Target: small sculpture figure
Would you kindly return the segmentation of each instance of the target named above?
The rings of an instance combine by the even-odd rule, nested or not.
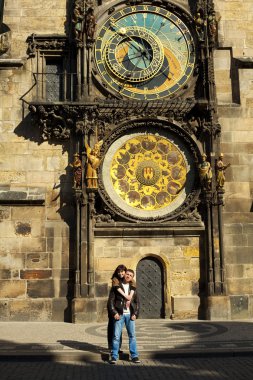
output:
[[[80,157],[78,153],[75,153],[74,156],[74,160],[72,164],[69,165],[72,167],[73,167],[74,175],[74,188],[81,188],[82,172],[82,163],[80,159]]]
[[[202,161],[199,165],[198,167],[199,169],[200,181],[202,186],[204,190],[209,190],[211,189],[212,175],[212,169],[210,163],[207,161],[206,160],[207,157],[205,153],[203,153],[202,156]]]
[[[94,9],[93,8],[89,8],[87,12],[86,17],[85,23],[86,29],[87,38],[91,40],[95,39],[94,38],[94,36],[96,25],[96,21],[94,13]]]
[[[83,8],[81,2],[77,0],[75,6],[73,13],[73,17],[72,21],[74,25],[74,31],[76,40],[81,41],[82,39],[82,22],[84,17],[83,14]]]
[[[205,40],[204,39],[204,27],[206,26],[206,22],[203,18],[203,17],[199,11],[194,18],[196,26],[196,30],[199,36],[201,41]]]
[[[103,139],[94,144],[94,146],[92,150],[86,141],[85,144],[87,155],[87,166],[86,170],[87,188],[91,188],[96,189],[98,188],[98,181],[97,170],[101,161],[100,156],[100,150],[103,143]]]
[[[225,171],[230,165],[230,163],[229,162],[226,166],[223,162],[223,153],[220,153],[219,158],[216,162],[215,168],[216,170],[216,183],[217,189],[221,189],[224,187],[225,181]]]
[[[209,32],[212,37],[215,37],[217,32],[217,24],[215,12],[212,12],[208,17]]]

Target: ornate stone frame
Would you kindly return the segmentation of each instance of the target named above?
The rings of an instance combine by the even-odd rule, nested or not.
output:
[[[181,205],[171,212],[167,214],[159,216],[158,215],[149,217],[135,216],[125,211],[116,204],[107,192],[103,177],[103,165],[102,163],[99,173],[99,194],[102,200],[105,204],[105,208],[108,207],[112,214],[117,215],[126,220],[138,222],[139,221],[151,222],[156,221],[185,220],[189,219],[197,221],[201,219],[196,209],[199,202],[199,197],[200,191],[198,183],[198,175],[196,174],[190,191]],[[195,162],[197,163],[200,152],[196,143],[190,135],[181,128],[181,126],[164,120],[151,119],[141,120],[136,119],[131,121],[124,122],[117,126],[104,142],[103,149],[103,155],[105,156],[112,144],[122,136],[128,133],[142,130],[145,131],[150,131],[161,130],[165,133],[170,133],[180,139],[182,143],[187,149],[192,158],[192,163]],[[192,168],[197,174],[197,168]],[[195,217],[193,217],[193,209],[194,211]],[[189,210],[191,215],[189,217]]]

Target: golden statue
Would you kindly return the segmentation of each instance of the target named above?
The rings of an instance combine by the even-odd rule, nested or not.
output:
[[[220,153],[219,158],[216,163],[215,170],[216,168],[216,178],[217,188],[223,188],[225,183],[225,171],[230,165],[230,163],[229,162],[226,166],[223,162],[223,153]]]
[[[198,167],[199,171],[200,181],[203,188],[203,189],[208,190],[212,189],[211,188],[212,176],[212,169],[210,163],[207,161],[206,160],[207,157],[205,153],[203,153],[202,156],[202,161],[199,165]]]
[[[85,144],[87,155],[86,177],[87,181],[87,188],[91,188],[96,189],[98,188],[98,181],[97,170],[101,161],[100,154],[100,150],[103,143],[103,140],[99,140],[101,141],[96,142],[93,148],[91,148],[86,141]]]
[[[75,153],[74,156],[74,160],[72,164],[69,165],[72,167],[73,167],[74,175],[74,188],[81,188],[82,170],[82,163],[80,159],[80,157],[78,153]]]

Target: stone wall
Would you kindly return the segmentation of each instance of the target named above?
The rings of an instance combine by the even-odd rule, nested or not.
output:
[[[73,210],[70,203],[72,199],[71,188],[72,184],[66,173],[68,162],[68,155],[61,145],[54,145],[41,141],[37,130],[33,128],[26,106],[22,109],[21,97],[33,85],[31,61],[26,59],[27,37],[33,33],[65,33],[66,2],[59,0],[37,2],[26,0],[5,0],[4,22],[11,30],[11,48],[6,57],[10,67],[0,70],[0,96],[1,102],[0,121],[0,316],[1,320],[61,320],[68,319],[68,304],[67,299],[70,261],[69,256],[69,225],[73,224]],[[19,60],[25,64],[11,67],[13,60]]]
[[[96,274],[95,281],[97,284],[104,283],[109,286],[112,285],[108,281],[111,277],[113,269],[118,265],[123,264],[136,271],[137,266],[140,260],[146,257],[155,257],[161,262],[165,276],[165,309],[166,318],[198,318],[198,310],[200,302],[199,295],[200,271],[200,241],[199,232],[194,234],[189,235],[189,232],[183,236],[175,236],[176,230],[164,236],[160,236],[159,231],[152,230],[138,236],[120,237],[96,237],[95,242],[95,270]],[[108,291],[105,286],[106,293],[103,295],[107,297]],[[125,230],[123,235],[127,235]]]
[[[58,0],[33,1],[29,0],[5,0],[4,23],[11,29],[11,48],[7,55],[9,60],[20,60],[18,65],[0,71],[0,259],[0,320],[69,320],[68,297],[71,293],[70,282],[74,248],[72,236],[74,225],[74,209],[72,203],[72,178],[69,166],[70,159],[67,152],[72,155],[72,146],[42,142],[37,129],[33,127],[26,105],[22,108],[21,98],[33,85],[31,60],[26,57],[27,44],[25,39],[32,34],[64,34],[68,29],[66,1]],[[226,173],[224,218],[225,256],[229,303],[226,318],[253,318],[253,207],[252,202],[253,126],[253,0],[214,0],[219,14],[219,48],[215,53],[215,74],[220,122],[222,129],[221,149],[224,154],[224,161],[232,163]],[[111,270],[123,261],[134,269],[141,258],[152,255],[160,258],[164,266],[167,282],[166,292],[168,313],[177,318],[196,317],[199,304],[198,292],[199,270],[199,236],[177,237],[141,239],[141,243],[133,238],[116,239],[96,238],[95,243],[96,288],[97,299],[102,300],[101,315],[105,313],[104,308]],[[98,310],[93,301],[89,301],[88,308]],[[85,313],[85,305],[81,304],[80,309]],[[187,2],[183,0],[179,2],[185,7]]]
[[[230,297],[231,319],[253,317],[252,295],[253,291],[253,206],[252,202],[253,188],[253,173],[252,169],[253,161],[253,60],[253,31],[252,27],[253,17],[253,2],[249,0],[242,1],[215,1],[217,10],[221,17],[219,24],[219,43],[220,49],[215,52],[215,76],[216,80],[220,122],[222,129],[221,150],[224,154],[224,162],[230,162],[231,166],[226,172],[224,220],[224,238],[227,285],[227,290]]]

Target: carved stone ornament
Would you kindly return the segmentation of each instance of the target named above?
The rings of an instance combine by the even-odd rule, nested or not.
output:
[[[36,51],[58,51],[62,52],[63,51],[67,51],[69,44],[68,46],[68,41],[65,35],[40,35],[32,34],[32,35],[28,37],[26,42],[28,43],[27,53],[30,58],[34,57],[36,53]]]
[[[57,106],[30,105],[29,108],[33,117],[34,115],[37,123],[38,122],[39,127],[41,132],[41,136],[43,140],[48,140],[52,139],[63,140],[69,139],[71,131],[73,125],[73,121],[64,117],[65,116],[61,107],[60,111]]]
[[[196,208],[196,200],[199,194],[196,164],[196,160],[199,153],[196,144],[185,131],[178,126],[167,121],[157,120],[148,120],[144,121],[136,120],[118,125],[105,142],[100,152],[104,158],[99,170],[98,187],[100,196],[107,207],[119,218],[124,220],[149,222],[153,221],[186,220],[200,221]],[[187,186],[185,186],[187,177]]]
[[[0,33],[0,56],[5,55],[7,54],[10,48],[11,44],[11,32],[9,31],[5,31],[7,32]]]
[[[195,101],[191,99],[186,100],[176,99],[171,101],[153,102],[127,101],[110,100],[112,101],[97,101],[92,106],[89,104],[67,104],[37,103],[30,103],[29,108],[33,117],[34,121],[38,124],[41,131],[41,135],[44,140],[49,140],[50,138],[63,139],[68,139],[71,133],[85,135],[96,134],[99,140],[103,139],[105,135],[109,135],[123,121],[132,121],[136,119],[136,114],[141,119],[148,120],[157,118],[173,122],[182,123],[192,109],[195,105]],[[193,134],[189,127],[184,124],[186,132]]]

